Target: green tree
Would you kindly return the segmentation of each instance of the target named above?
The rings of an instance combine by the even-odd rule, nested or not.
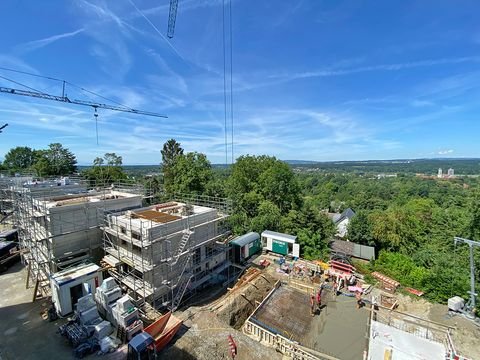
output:
[[[261,202],[258,208],[258,215],[252,219],[251,226],[251,231],[262,232],[267,229],[270,230],[275,231],[279,229],[280,222],[280,218],[281,214],[279,208],[272,202],[267,200],[262,202]]]
[[[102,157],[96,157],[93,162],[93,166],[90,168],[84,171],[84,176],[94,185],[106,185],[125,180],[128,178],[122,167],[122,157],[117,155],[114,153],[107,153]]]
[[[173,162],[173,167],[169,170],[173,176],[172,182],[169,186],[170,193],[189,193],[204,194],[208,183],[213,177],[211,165],[206,156],[203,154],[195,152],[191,152],[184,155],[177,155],[174,164]]]
[[[28,147],[16,147],[9,150],[4,159],[3,166],[12,172],[27,170],[32,167],[35,163],[37,159],[35,155],[35,151]]]
[[[476,240],[480,240],[480,188],[477,188],[471,201],[470,205],[470,209],[469,234],[471,238]]]
[[[368,212],[364,210],[359,210],[356,214],[350,221],[348,228],[348,238],[353,242],[365,245],[372,246],[376,246],[374,239],[372,235],[372,224],[368,216]]]
[[[260,205],[266,201],[271,204],[275,205],[279,212],[280,216],[276,223],[276,227],[282,226],[280,217],[286,215],[291,209],[299,209],[302,203],[301,194],[297,180],[293,172],[286,163],[280,161],[273,157],[265,156],[253,156],[247,155],[239,157],[232,168],[232,172],[227,182],[226,193],[233,201],[234,213],[245,213],[251,220],[254,225],[258,230],[260,225],[266,222],[265,214],[260,214]],[[260,215],[261,219],[255,220]],[[250,227],[246,223],[244,227]]]
[[[174,183],[175,177],[173,169],[175,165],[178,158],[183,155],[184,151],[180,144],[175,139],[171,139],[165,142],[161,151],[162,157],[162,161],[161,166],[163,174],[164,184],[166,192],[170,194],[172,193],[172,184]]]
[[[41,156],[48,162],[48,175],[52,175],[56,176],[61,175],[68,175],[76,171],[76,167],[77,161],[75,155],[61,144],[59,143],[51,143],[48,149],[42,152]]]

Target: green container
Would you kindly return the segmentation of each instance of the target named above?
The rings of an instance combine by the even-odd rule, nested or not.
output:
[[[247,246],[249,247],[248,252],[248,257],[249,257],[257,253],[261,250],[261,241],[262,240],[258,239],[253,242],[245,246]]]
[[[272,251],[279,254],[286,255],[288,254],[288,243],[282,241],[276,240],[272,240]]]

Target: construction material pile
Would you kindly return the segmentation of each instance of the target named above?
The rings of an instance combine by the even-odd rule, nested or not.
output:
[[[106,278],[102,283],[96,290],[95,297],[99,309],[103,316],[113,324],[115,325],[115,321],[112,310],[115,305],[116,307],[116,302],[122,295],[121,288],[117,284],[113,278]]]

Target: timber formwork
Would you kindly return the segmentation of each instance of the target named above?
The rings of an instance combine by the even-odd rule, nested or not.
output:
[[[176,196],[175,200],[135,210],[106,214],[104,228],[104,265],[109,266],[111,275],[121,283],[138,306],[146,304],[158,309],[167,307],[175,311],[187,294],[194,294],[196,290],[213,281],[222,281],[222,274],[229,265],[227,258],[228,246],[222,242],[229,234],[225,224],[229,208],[227,201],[221,199],[198,195],[196,196]]]
[[[21,177],[3,178],[2,197],[11,203],[13,216],[12,225],[18,229],[20,245],[22,252],[22,260],[29,270],[27,275],[36,284],[43,295],[50,295],[49,277],[53,273],[87,260],[101,259],[102,232],[100,228],[105,212],[141,207],[142,203],[142,195],[141,190],[138,186],[132,187],[127,184],[117,184],[105,186],[104,184],[92,184],[80,178],[68,178],[37,181],[32,177]]]

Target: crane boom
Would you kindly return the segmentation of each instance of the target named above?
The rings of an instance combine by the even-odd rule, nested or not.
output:
[[[70,99],[66,96],[61,96],[49,94],[41,92],[31,91],[4,87],[0,87],[0,93],[5,93],[23,96],[26,96],[44,99],[85,106],[91,107],[95,109],[99,108],[122,112],[133,113],[141,115],[156,117],[167,118],[167,116],[161,114],[124,107],[98,103],[93,102],[84,100]]]
[[[178,5],[178,0],[170,0],[169,16],[168,21],[168,27],[167,34],[168,38],[173,38],[174,34],[176,20]]]

